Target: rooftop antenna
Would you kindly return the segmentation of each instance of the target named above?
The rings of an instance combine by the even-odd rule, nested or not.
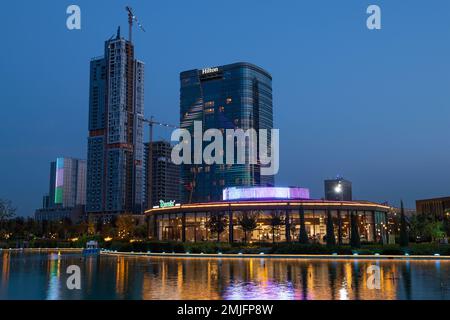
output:
[[[145,32],[145,30],[142,25],[134,14],[131,7],[127,6],[126,5],[126,10],[128,13],[129,34],[129,41],[132,42],[132,31],[133,21],[137,23],[138,27],[143,31]]]

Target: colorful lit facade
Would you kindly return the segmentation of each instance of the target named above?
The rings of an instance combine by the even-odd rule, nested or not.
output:
[[[86,201],[86,161],[78,159],[65,157],[60,157],[50,163],[50,177],[48,203],[45,204],[51,208],[55,207],[70,208],[81,205],[85,205]]]
[[[287,200],[300,199],[310,199],[310,194],[309,189],[305,188],[291,187],[232,187],[223,189],[223,200],[227,201],[232,200],[246,200],[269,199],[283,199]]]
[[[86,160],[64,157],[59,157],[50,164],[49,194],[44,196],[42,207],[35,212],[35,217],[38,221],[47,220],[61,220],[65,218],[69,218],[74,222],[79,221],[84,211],[84,207],[86,203]]]

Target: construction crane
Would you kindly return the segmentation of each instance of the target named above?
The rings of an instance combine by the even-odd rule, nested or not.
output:
[[[125,7],[127,8],[125,8],[128,13],[129,34],[129,41],[132,42],[132,30],[133,22],[136,22],[139,28],[144,32],[145,32],[145,30],[142,25],[134,14],[132,8],[128,6]]]
[[[153,156],[153,144],[152,146],[153,138],[153,126],[155,125],[167,128],[171,128],[175,129],[179,128],[177,126],[156,121],[155,121],[153,116],[151,116],[150,119],[142,119],[143,122],[148,123],[149,127],[149,152],[147,164],[147,173],[148,175],[146,183],[147,183],[147,206],[149,210],[151,208],[152,194],[152,189],[153,185],[152,184],[153,180],[152,174],[153,168],[152,164]]]

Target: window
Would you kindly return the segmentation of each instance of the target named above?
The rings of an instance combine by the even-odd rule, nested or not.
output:
[[[226,99],[226,104],[231,104],[232,103],[232,99],[233,98],[229,97],[227,98]]]
[[[204,106],[207,107],[214,107],[214,101],[210,101],[206,102]]]

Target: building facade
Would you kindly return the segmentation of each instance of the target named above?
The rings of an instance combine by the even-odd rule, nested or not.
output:
[[[85,218],[84,214],[85,206],[78,206],[70,208],[57,207],[51,208],[44,208],[36,210],[35,215],[35,220],[40,222],[45,221],[62,221],[68,219],[74,224],[82,222]]]
[[[209,129],[220,129],[224,134],[226,129],[241,129],[245,131],[249,129],[268,129],[269,133],[268,140],[270,145],[270,129],[273,129],[272,78],[268,72],[257,66],[247,63],[237,63],[217,67],[185,71],[180,74],[180,127],[189,131],[194,137],[194,121],[200,122],[203,132]],[[182,185],[182,197],[184,203],[220,200],[224,187],[241,186],[262,186],[274,184],[274,177],[261,175],[261,164],[250,164],[247,160],[246,164],[225,164],[225,157],[222,164],[183,164],[181,173]],[[246,157],[249,152],[247,144]],[[227,153],[224,145],[224,155]]]
[[[338,177],[339,178],[324,181],[325,196],[325,200],[342,201],[352,201],[352,185],[351,181],[346,180],[342,178]]]
[[[86,160],[64,157],[60,157],[50,163],[49,188],[49,194],[43,197],[43,208],[53,208],[57,207],[62,208],[71,208],[77,206],[86,204]]]
[[[78,219],[84,209],[86,202],[86,160],[64,157],[60,157],[50,163],[49,186],[49,194],[43,197],[42,208],[36,211],[35,215],[37,220],[61,220],[61,217],[74,218]]]
[[[446,216],[450,214],[450,197],[442,197],[440,198],[436,198],[420,200],[416,200],[416,210],[417,214],[422,214],[431,216],[438,219],[442,219]]]
[[[171,155],[172,147],[170,143],[165,141],[157,141],[152,143],[152,149],[149,148],[149,143],[145,143],[144,150],[144,158],[145,178],[144,191],[146,207],[148,209],[158,205],[161,201],[165,202],[170,201],[180,202],[180,168],[172,162]],[[150,152],[152,160],[150,162]]]
[[[311,243],[325,243],[328,214],[329,212],[333,221],[334,233],[337,243],[348,244],[350,241],[351,215],[353,215],[357,224],[361,241],[368,242],[387,243],[387,217],[390,207],[375,203],[364,201],[335,201],[304,199],[304,191],[284,192],[263,190],[262,192],[255,192],[249,199],[243,191],[244,198],[226,201],[176,205],[150,209],[146,213],[149,218],[151,227],[151,237],[158,240],[191,242],[212,241],[217,241],[218,237],[208,226],[212,216],[221,215],[226,222],[226,228],[220,235],[220,242],[241,242],[246,241],[263,242],[271,242],[298,241],[300,230],[300,214],[303,210],[307,235]],[[251,215],[256,221],[257,228],[245,234],[239,222],[244,215]],[[283,222],[272,231],[272,218],[277,214]],[[274,198],[267,198],[267,194],[279,195]],[[260,194],[261,198],[255,198],[255,194]],[[282,192],[286,196],[281,196]]]
[[[86,210],[88,214],[98,214],[107,219],[114,215],[125,213],[140,213],[143,209],[143,133],[144,91],[144,64],[134,58],[134,44],[120,36],[120,28],[116,37],[105,42],[104,56],[92,59],[90,66],[89,132],[88,143],[87,176],[87,191]]]

